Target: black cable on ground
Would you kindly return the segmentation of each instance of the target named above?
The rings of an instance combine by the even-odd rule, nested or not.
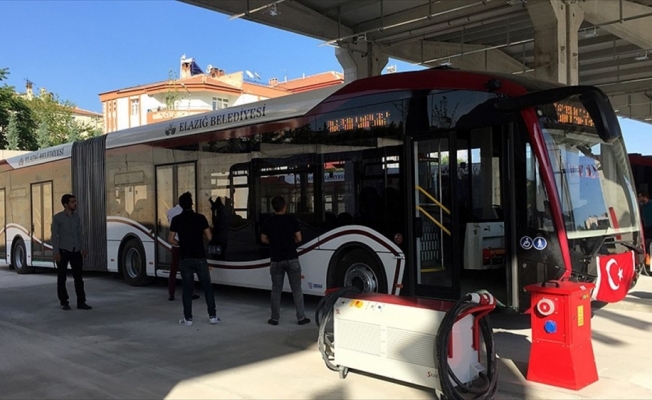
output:
[[[477,307],[477,303],[471,302],[471,296],[467,295],[456,302],[452,309],[446,314],[439,327],[436,342],[435,358],[439,372],[439,378],[441,389],[445,398],[457,400],[476,399],[492,399],[497,389],[497,371],[493,329],[490,319],[487,315],[482,318],[479,323],[486,350],[486,371],[479,374],[483,384],[479,387],[473,387],[472,383],[466,384],[462,383],[455,375],[448,363],[448,345],[454,324],[458,316],[470,309]]]
[[[355,287],[343,287],[323,297],[319,302],[316,308],[315,315],[315,322],[319,328],[318,347],[326,365],[331,370],[338,371],[339,367],[333,363],[334,357],[333,347],[334,343],[334,335],[332,323],[333,319],[333,308],[340,297],[352,294],[359,294],[360,290]]]

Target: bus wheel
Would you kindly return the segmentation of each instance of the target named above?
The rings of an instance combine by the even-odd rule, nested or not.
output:
[[[340,262],[341,270],[343,274],[342,282],[343,286],[352,286],[356,287],[364,293],[371,293],[375,292],[382,293],[387,293],[387,284],[384,274],[380,268],[378,262],[375,257],[366,250],[362,249],[355,249],[344,256]]]
[[[11,263],[15,271],[19,274],[26,274],[34,272],[34,268],[27,265],[26,256],[26,248],[23,239],[20,238],[16,240],[13,246],[11,254]]]
[[[143,286],[149,284],[152,280],[147,276],[146,265],[146,259],[145,252],[142,245],[138,239],[130,239],[124,246],[121,253],[120,265],[124,278],[129,285],[136,286]]]

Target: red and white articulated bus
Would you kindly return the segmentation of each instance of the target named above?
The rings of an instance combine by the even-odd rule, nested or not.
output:
[[[64,193],[76,194],[90,252],[84,268],[121,273],[130,285],[143,285],[169,274],[170,249],[166,213],[182,192],[192,192],[196,210],[215,222],[215,235],[225,251],[210,263],[213,283],[269,289],[268,248],[260,242],[260,225],[272,213],[271,198],[282,194],[301,224],[304,241],[299,246],[304,293],[321,295],[330,287],[356,285],[365,291],[449,298],[477,289],[489,289],[505,306],[521,311],[530,305],[524,285],[563,277],[598,283],[593,297],[605,301],[620,301],[637,278],[644,259],[640,218],[629,161],[616,116],[605,95],[598,88],[583,86],[562,87],[518,76],[435,69],[371,77],[343,85],[239,106],[111,133],[102,137],[46,149],[1,161],[0,170],[1,256],[19,273],[28,273],[35,267],[53,267],[49,225]]]

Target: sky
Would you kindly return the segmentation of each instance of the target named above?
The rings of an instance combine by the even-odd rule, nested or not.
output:
[[[342,71],[333,47],[321,45],[322,41],[273,28],[241,19],[228,20],[230,16],[172,0],[130,1],[123,0],[107,1],[0,1],[3,37],[0,43],[0,68],[9,68],[9,78],[3,82],[24,93],[27,78],[33,83],[35,91],[44,88],[86,110],[101,112],[100,93],[123,88],[167,80],[171,70],[178,78],[180,57],[184,55],[195,59],[204,70],[210,64],[229,73],[248,70],[259,75],[264,83],[271,78],[294,79],[327,71]],[[628,152],[652,155],[652,125],[621,118],[621,123]],[[391,59],[387,65],[396,65],[398,73],[422,68],[418,66]]]

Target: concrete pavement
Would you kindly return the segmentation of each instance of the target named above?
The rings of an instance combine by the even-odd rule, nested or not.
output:
[[[631,290],[625,300],[614,304],[601,304],[593,303],[592,340],[599,380],[592,384],[578,391],[569,390],[526,381],[531,335],[528,315],[510,316],[502,314],[492,314],[498,356],[501,357],[499,368],[500,378],[498,398],[506,397],[540,399],[652,399],[652,379],[650,379],[650,362],[652,358],[649,350],[652,328],[652,278],[643,275],[635,288]]]
[[[315,325],[297,326],[290,296],[284,298],[281,323],[275,327],[268,325],[268,292],[216,286],[216,296],[221,325],[209,325],[203,298],[193,302],[195,323],[192,327],[179,326],[177,322],[181,316],[180,288],[175,302],[168,302],[165,283],[159,282],[147,287],[130,287],[114,275],[88,273],[85,280],[88,302],[94,310],[60,310],[56,297],[56,275],[51,269],[30,275],[18,275],[6,267],[0,268],[0,398],[68,398],[72,399],[141,398],[196,399],[201,398],[336,399],[421,399],[434,397],[432,391],[353,371],[343,380],[325,366],[316,345],[317,329]],[[594,308],[593,337],[599,381],[578,392],[525,381],[530,345],[529,316],[493,314],[500,377],[497,398],[567,399],[572,398],[652,398],[648,344],[652,323],[652,278],[644,277],[624,302]],[[307,297],[307,314],[312,318],[318,298]],[[69,279],[68,289],[74,301],[72,283]]]

